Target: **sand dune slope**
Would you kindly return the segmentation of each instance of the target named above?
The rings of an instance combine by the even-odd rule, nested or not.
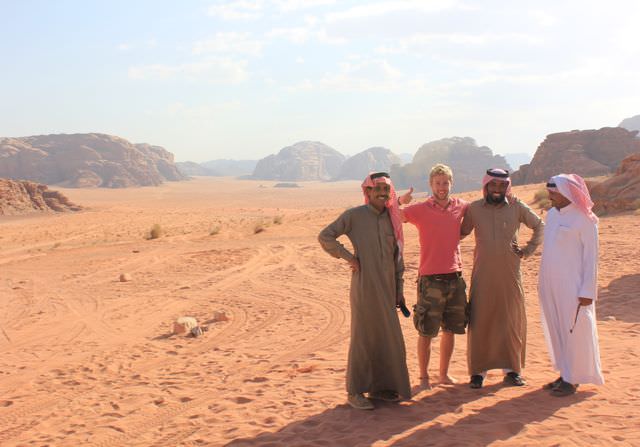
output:
[[[348,267],[324,253],[315,240],[319,230],[347,208],[361,203],[357,182],[304,183],[302,188],[273,189],[273,183],[211,178],[156,187],[122,190],[63,190],[74,201],[88,208],[72,215],[1,218],[0,232],[0,445],[5,446],[270,446],[293,445],[322,446],[509,445],[640,445],[640,385],[636,377],[640,366],[640,269],[638,215],[626,214],[601,219],[600,301],[598,310],[602,357],[607,383],[601,387],[585,386],[573,397],[554,399],[539,387],[554,377],[540,329],[536,290],[538,254],[523,264],[529,326],[527,369],[523,372],[530,385],[518,389],[502,387],[498,371],[488,377],[486,388],[471,391],[465,383],[419,391],[412,400],[398,404],[379,404],[375,412],[358,412],[345,405],[344,379],[349,330]],[[406,294],[412,302],[418,258],[417,233],[406,226],[407,261]],[[171,335],[172,321],[184,315],[195,317],[210,329],[199,338]],[[417,381],[416,334],[409,319],[402,319],[412,381]],[[451,371],[466,383],[465,337],[458,336]],[[469,277],[473,239],[463,241],[465,272]],[[144,239],[154,223],[160,225],[164,234],[158,239]],[[536,187],[515,188],[523,200],[532,197]],[[214,311],[227,314],[229,321],[213,321]],[[126,272],[132,280],[118,280]]]

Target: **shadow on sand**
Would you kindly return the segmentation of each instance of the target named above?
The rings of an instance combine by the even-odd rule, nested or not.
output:
[[[599,290],[599,294],[597,306],[597,311],[598,319],[605,319],[610,316],[614,316],[618,320],[633,323],[640,322],[640,296],[638,292],[640,289],[640,274],[632,274],[622,276],[611,281],[607,287]]]
[[[357,411],[346,405],[340,405],[300,421],[293,422],[273,433],[263,433],[251,438],[237,439],[225,445],[230,447],[251,446],[274,446],[291,445],[330,446],[369,445],[381,441],[390,443],[392,438],[409,431],[408,436],[391,444],[395,446],[428,445],[453,445],[462,444],[471,439],[481,444],[510,438],[522,430],[527,424],[544,420],[561,408],[583,400],[592,394],[584,392],[564,398],[552,398],[546,390],[538,389],[480,410],[462,418],[451,426],[444,427],[439,424],[416,430],[418,426],[428,423],[443,414],[460,412],[461,406],[490,395],[502,388],[501,384],[490,385],[478,390],[469,389],[467,383],[451,387],[441,388],[422,397],[402,404],[376,403],[376,411]],[[460,442],[456,442],[456,433],[461,434]]]

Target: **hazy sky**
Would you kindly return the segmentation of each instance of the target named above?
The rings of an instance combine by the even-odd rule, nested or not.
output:
[[[397,153],[414,152],[425,142],[452,136],[471,136],[497,153],[533,152],[548,133],[617,125],[621,120],[640,113],[640,1],[398,1],[264,0],[260,1],[56,0],[0,0],[0,136],[96,132],[115,134],[136,143],[146,142],[166,147],[180,160],[204,161],[217,158],[259,159],[299,140],[319,140],[347,155],[375,146],[385,146]]]

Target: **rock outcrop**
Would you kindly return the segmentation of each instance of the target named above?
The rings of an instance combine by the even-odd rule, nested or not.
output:
[[[81,207],[73,203],[64,195],[56,191],[52,191],[45,185],[27,181],[17,181],[5,179],[0,179],[0,215],[14,215],[25,214],[35,212],[54,212],[79,211]]]
[[[640,115],[637,115],[632,117],[625,119],[620,123],[618,127],[621,127],[631,131],[635,130],[640,131]]]
[[[606,180],[595,185],[590,188],[591,197],[594,202],[594,212],[599,215],[613,213],[621,211],[640,209],[640,153],[636,153],[625,158],[614,176]]]
[[[105,187],[118,188],[123,187],[160,185],[164,180],[174,181],[186,178],[175,166],[173,154],[161,147],[144,144],[133,144],[119,137],[102,134],[92,133],[88,134],[70,134],[44,135],[19,138],[0,138],[0,177],[33,181],[46,184],[57,184],[68,187]]]
[[[336,177],[345,159],[343,155],[330,147],[320,142],[304,141],[281,149],[277,155],[271,155],[258,161],[253,173],[252,178],[266,180],[299,181],[320,180],[329,180]]]
[[[610,174],[614,172],[624,158],[632,153],[640,152],[640,139],[636,138],[638,131],[629,131],[620,127],[610,127],[597,130],[578,130],[548,135],[538,148],[531,162],[521,166],[519,170],[513,174],[512,178],[515,185],[543,182],[552,176],[561,173],[575,173],[584,177],[590,177]]]
[[[381,147],[372,147],[349,158],[342,164],[340,171],[334,180],[361,180],[373,171],[382,171],[389,172],[392,165],[396,164],[400,165],[402,162],[399,156],[395,155],[391,150]]]
[[[220,174],[213,170],[209,169],[204,166],[200,164],[195,162],[188,161],[186,162],[176,162],[176,166],[181,173],[186,176],[219,176]]]
[[[467,137],[453,137],[435,141],[425,144],[419,148],[414,157],[412,162],[402,166],[394,165],[391,169],[391,176],[397,189],[405,189],[413,186],[416,191],[429,191],[428,179],[431,168],[438,163],[443,163],[451,167],[453,171],[453,192],[461,192],[475,190],[480,190],[482,178],[488,168],[494,168],[511,169],[503,156],[499,155],[494,155],[490,148],[483,146],[478,146],[473,138]]]
[[[222,159],[218,159],[200,163],[200,165],[218,174],[215,175],[224,176],[238,176],[251,175],[256,167],[258,160],[244,160]]]

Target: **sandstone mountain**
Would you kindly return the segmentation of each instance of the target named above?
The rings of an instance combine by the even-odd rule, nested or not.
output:
[[[435,164],[444,163],[452,168],[454,179],[452,191],[461,192],[481,189],[482,178],[488,168],[500,168],[510,170],[510,167],[503,156],[493,154],[490,148],[483,146],[478,146],[473,138],[467,137],[451,137],[427,143],[420,147],[416,153],[411,163],[401,166],[394,165],[391,169],[391,176],[397,189],[406,189],[413,186],[416,191],[429,191],[428,179],[430,170]]]
[[[177,162],[175,163],[179,171],[186,176],[219,176],[219,173],[200,164],[195,162],[187,161],[185,162]]]
[[[337,176],[344,161],[345,156],[328,146],[320,142],[304,141],[281,149],[277,155],[271,155],[258,161],[253,173],[252,177],[256,179],[267,180],[298,181],[311,180],[329,180]]]
[[[640,131],[640,115],[637,115],[630,118],[625,119],[620,123],[618,127],[621,127],[631,131],[635,130]]]
[[[597,214],[604,214],[621,211],[639,209],[640,207],[640,153],[636,153],[625,158],[614,176],[606,180],[595,185],[590,188],[591,195],[594,202],[594,212]]]
[[[68,134],[45,135],[16,138],[0,138],[0,177],[29,180],[47,184],[58,184],[69,187],[106,187],[117,188],[121,187],[158,185],[166,180],[174,181],[186,178],[175,166],[173,154],[161,147],[144,144],[133,144],[119,137],[95,133],[87,134]]]
[[[342,164],[340,171],[334,180],[361,180],[372,171],[384,171],[388,172],[393,164],[402,164],[401,159],[390,150],[382,147],[372,147],[349,158]]]
[[[596,130],[578,130],[548,135],[538,148],[531,162],[522,166],[512,177],[515,185],[543,182],[553,175],[560,173],[575,173],[584,177],[589,177],[609,174],[614,172],[624,158],[632,153],[640,152],[640,139],[636,138],[638,131],[629,131],[620,127],[609,127]]]
[[[222,159],[217,159],[199,163],[205,168],[217,173],[216,175],[223,176],[236,176],[251,175],[256,167],[258,160],[244,160]]]
[[[0,179],[0,215],[11,215],[24,214],[32,212],[41,212],[54,211],[58,212],[71,211],[79,211],[81,207],[70,202],[68,198],[62,194],[56,191],[52,191],[45,185],[27,181],[16,181],[5,179]]]

